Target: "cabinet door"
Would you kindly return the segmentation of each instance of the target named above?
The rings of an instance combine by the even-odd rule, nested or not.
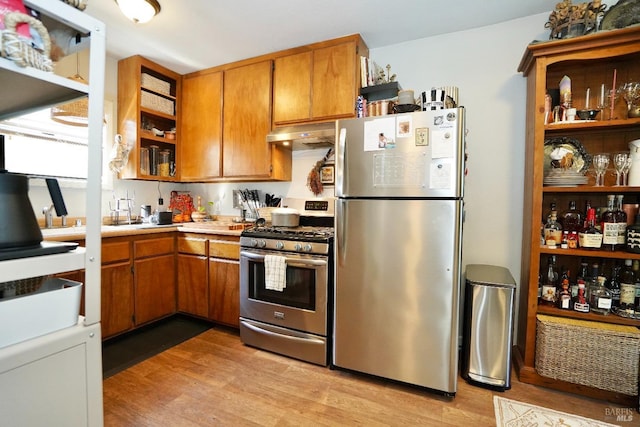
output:
[[[356,78],[356,45],[354,41],[315,50],[313,56],[312,99],[312,115],[314,119],[344,116],[353,118],[355,101],[357,95]]]
[[[166,316],[175,312],[176,302],[175,275],[175,255],[168,255],[137,260],[134,262],[135,276],[135,302],[136,324],[138,325]]]
[[[239,326],[239,261],[209,258],[209,275],[210,297],[209,316],[211,320],[238,328]]]
[[[313,52],[309,51],[301,53],[277,58],[275,61],[274,74],[274,95],[273,103],[275,124],[308,120],[311,116],[311,75]]]
[[[271,115],[272,61],[268,60],[224,71],[224,80],[223,97],[224,101],[223,114],[224,119],[223,132],[223,176],[233,178],[253,177],[258,178],[269,178],[271,171],[271,150],[269,145],[266,141],[266,137],[271,128]]]
[[[178,311],[202,317],[208,317],[209,306],[208,301],[209,290],[208,289],[208,265],[206,256],[198,256],[183,254],[178,254]]]
[[[198,181],[221,177],[222,118],[222,72],[215,72],[184,77],[182,89],[182,115],[185,119],[182,123],[181,141],[185,141],[180,147],[181,153],[181,166],[180,171],[181,181]]]
[[[105,338],[128,330],[133,327],[134,304],[133,283],[133,279],[130,262],[102,266],[101,276],[101,317],[102,337]]]

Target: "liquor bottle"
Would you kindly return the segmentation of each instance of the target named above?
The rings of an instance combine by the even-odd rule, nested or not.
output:
[[[587,313],[591,310],[590,309],[589,302],[587,292],[587,283],[583,281],[579,281],[577,284],[577,291],[576,295],[572,298],[572,302],[573,310],[578,312]]]
[[[570,200],[568,210],[564,211],[560,217],[560,221],[563,231],[571,232],[574,231],[580,231],[584,226],[585,215],[576,208],[576,203],[574,200]]]
[[[572,309],[571,304],[571,299],[572,301],[570,290],[570,272],[563,269],[562,277],[561,278],[557,292],[557,297],[556,304],[558,308],[568,310]]]
[[[634,301],[636,318],[640,317],[640,260],[634,260],[633,265],[633,270],[635,277],[635,299]]]
[[[633,253],[640,253],[640,214],[636,215],[634,224],[627,226],[626,231],[626,251]]]
[[[628,258],[625,262],[625,266],[620,275],[619,311],[623,315],[633,315],[635,308],[635,299],[636,289],[635,291],[636,279],[632,267],[633,261]]]
[[[584,258],[581,260],[580,267],[578,273],[576,277],[576,286],[572,286],[572,297],[576,297],[578,289],[580,282],[586,286],[588,280],[590,276],[588,266],[588,262]]]
[[[582,229],[586,228],[587,226],[587,215],[590,209],[592,208],[590,200],[587,200],[585,203],[585,208],[584,212],[585,214],[583,219],[584,221],[583,227]]]
[[[541,300],[541,304],[546,305],[554,306],[556,299],[556,290],[558,283],[559,278],[556,263],[556,255],[551,255],[548,260],[547,272],[543,279]]]
[[[545,244],[551,247],[560,246],[562,241],[562,227],[557,220],[557,211],[552,211],[549,218],[549,221],[545,224],[544,229]]]
[[[616,220],[618,227],[618,235],[616,247],[616,250],[624,250],[626,242],[627,215],[623,208],[623,195],[616,195],[616,211],[615,209]]]
[[[587,213],[587,225],[584,230],[581,231],[578,236],[579,240],[579,247],[586,249],[600,249],[602,245],[603,237],[602,233],[595,227],[595,208],[590,208]]]
[[[607,195],[607,210],[601,214],[602,249],[613,251],[615,250],[618,242],[618,228],[615,204],[615,195]]]
[[[604,285],[606,278],[602,276],[598,276],[596,280],[591,280],[591,287],[589,291],[589,298],[590,310],[596,313],[605,315],[609,313],[611,309],[611,295],[608,289]]]
[[[610,279],[608,281],[605,285],[611,294],[612,304],[612,308],[617,309],[620,304],[620,294],[621,290],[620,281],[620,266],[616,264],[612,266]]]

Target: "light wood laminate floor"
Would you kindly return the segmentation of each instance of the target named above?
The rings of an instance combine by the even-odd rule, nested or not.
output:
[[[459,378],[457,396],[451,399],[408,386],[314,365],[244,346],[236,331],[216,328],[208,331],[111,377],[104,381],[104,406],[105,426],[349,426],[495,426],[493,399],[494,395],[568,412],[603,421],[615,422],[608,414],[615,405],[521,383],[512,375],[512,388],[505,392],[497,392],[469,385]],[[622,423],[624,427],[633,425],[640,420],[640,414],[634,412],[634,423]]]

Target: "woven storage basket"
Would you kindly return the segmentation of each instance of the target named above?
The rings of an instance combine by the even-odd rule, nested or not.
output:
[[[86,8],[88,0],[60,0],[65,3],[70,5],[80,10],[84,11]]]
[[[155,110],[163,113],[169,115],[174,115],[174,103],[173,101],[151,93],[147,92],[143,90],[141,94],[141,106],[147,108]]]
[[[20,66],[25,67],[29,66],[44,71],[53,71],[53,64],[50,58],[51,42],[48,32],[42,23],[38,20],[28,15],[17,12],[11,12],[4,15],[4,21],[5,29],[0,31],[0,56],[10,59]],[[42,39],[44,52],[41,52],[32,47],[29,41],[21,37],[16,31],[17,25],[21,23],[27,23],[32,28],[36,30]]]
[[[165,95],[170,95],[170,87],[171,89],[170,83],[161,79],[152,76],[146,73],[142,73],[141,78],[141,85],[146,88]]]
[[[640,330],[635,327],[569,319],[543,315],[537,315],[537,326],[535,368],[539,375],[550,378],[628,395],[637,395],[640,358]]]

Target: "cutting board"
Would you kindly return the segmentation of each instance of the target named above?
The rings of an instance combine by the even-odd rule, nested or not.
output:
[[[241,223],[228,222],[220,221],[208,221],[206,222],[189,222],[180,224],[181,227],[195,229],[220,230],[243,230],[246,225]]]

